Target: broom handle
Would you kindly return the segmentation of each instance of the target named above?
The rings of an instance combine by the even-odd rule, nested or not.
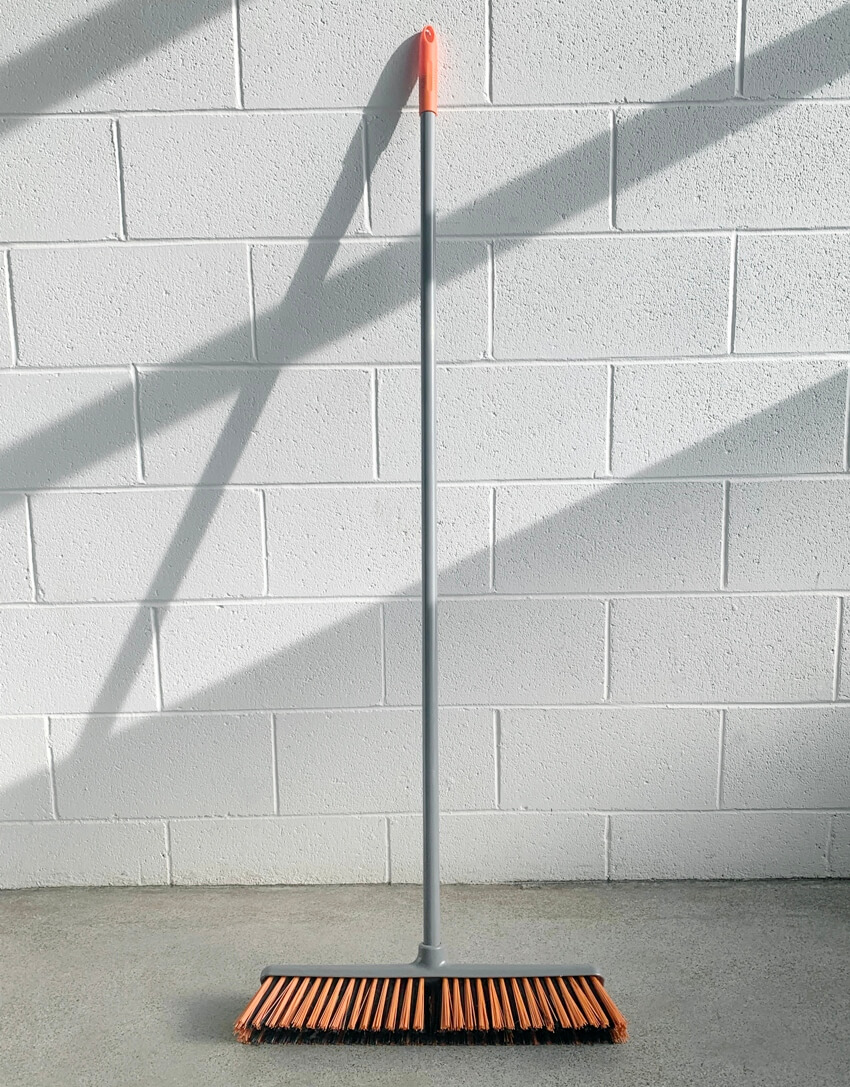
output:
[[[434,150],[436,109],[436,37],[433,27],[427,26],[420,36],[419,72],[421,183],[421,494],[422,508],[422,636],[423,840],[423,938],[418,959],[428,965],[438,965],[443,962],[440,934],[439,821],[439,751],[437,663],[437,595],[435,388],[435,234]]]

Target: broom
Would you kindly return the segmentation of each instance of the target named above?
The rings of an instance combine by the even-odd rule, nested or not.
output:
[[[435,423],[435,277],[434,129],[436,113],[436,34],[430,25],[420,35],[419,80],[421,158],[422,544],[423,706],[423,856],[424,935],[415,961],[407,965],[271,966],[262,971],[260,988],[236,1022],[235,1033],[241,1042],[505,1043],[528,1044],[627,1040],[626,1022],[605,989],[601,975],[589,965],[455,965],[446,963],[440,939],[438,838],[439,819],[437,695],[437,593]]]

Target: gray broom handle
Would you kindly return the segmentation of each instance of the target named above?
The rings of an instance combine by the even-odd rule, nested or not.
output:
[[[420,117],[421,163],[421,490],[422,512],[422,678],[423,720],[423,940],[418,958],[431,966],[443,962],[440,934],[438,688],[437,677],[437,596],[435,385],[435,222],[434,160],[435,113],[427,110]]]

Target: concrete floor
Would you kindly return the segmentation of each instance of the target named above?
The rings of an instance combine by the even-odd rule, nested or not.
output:
[[[523,961],[584,959],[600,966],[612,994],[629,1019],[632,1041],[619,1047],[463,1048],[243,1047],[231,1040],[231,1024],[256,986],[259,968],[268,961],[344,961],[408,959],[418,944],[418,892],[412,887],[66,889],[0,892],[0,1083],[22,1087],[145,1087],[290,1084],[301,1087],[385,1085],[617,1087],[847,1087],[850,1073],[850,881],[738,883],[628,883],[444,888],[445,935],[456,957]]]

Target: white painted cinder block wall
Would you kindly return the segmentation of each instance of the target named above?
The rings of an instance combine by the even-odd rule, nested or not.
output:
[[[419,875],[418,678],[417,117],[410,89],[411,34],[432,19],[441,33],[439,301],[444,878],[457,881],[850,875],[850,611],[850,498],[847,367],[850,351],[850,8],[824,0],[685,0],[681,3],[499,0],[357,2],[25,0],[0,17],[0,442],[0,884],[414,881]]]

